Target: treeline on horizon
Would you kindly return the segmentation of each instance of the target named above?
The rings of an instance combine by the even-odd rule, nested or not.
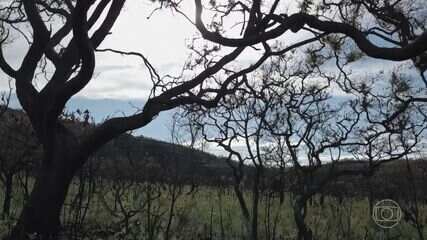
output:
[[[157,183],[163,183],[178,182],[186,185],[220,187],[232,187],[234,181],[230,164],[237,166],[237,162],[229,162],[224,158],[200,150],[177,144],[165,142],[141,136],[134,136],[130,134],[124,134],[109,143],[98,151],[90,160],[81,171],[96,177],[100,177],[114,181],[115,179]],[[295,192],[309,181],[315,188],[317,179],[321,179],[331,171],[341,172],[360,169],[360,175],[338,177],[322,188],[321,194],[344,197],[365,197],[370,196],[378,199],[385,198],[398,198],[400,194],[405,194],[400,190],[415,187],[418,191],[419,197],[427,197],[427,190],[423,187],[427,182],[427,161],[423,158],[392,161],[382,165],[378,169],[369,167],[369,161],[355,160],[349,158],[340,160],[337,164],[326,163],[314,171],[309,167],[305,167],[314,174],[305,175],[302,181],[292,166],[282,169],[270,166],[265,169],[265,175],[261,189],[279,192]],[[24,170],[33,176],[37,167],[41,152],[40,146],[37,141],[26,117],[20,110],[8,109],[0,121],[0,157],[1,180],[6,184],[8,178]],[[93,123],[88,123],[88,118],[79,112],[74,115],[65,116],[63,120],[77,132],[83,132]],[[250,181],[256,173],[256,169],[250,165],[246,165],[243,186],[248,189],[252,187]]]

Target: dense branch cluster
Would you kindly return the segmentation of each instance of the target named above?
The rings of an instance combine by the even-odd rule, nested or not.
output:
[[[412,152],[418,143],[425,127],[425,96],[427,57],[426,7],[422,0],[350,0],[295,1],[275,0],[210,1],[194,0],[195,12],[191,16],[182,9],[182,1],[160,1],[158,9],[169,8],[186,18],[200,33],[189,45],[192,53],[180,76],[160,75],[142,53],[98,48],[111,32],[114,24],[122,13],[126,0],[37,0],[31,1],[12,0],[0,3],[0,70],[14,80],[18,99],[29,118],[36,135],[43,148],[43,159],[29,203],[24,209],[13,235],[17,239],[29,232],[37,232],[49,236],[59,231],[59,214],[72,178],[92,154],[109,141],[128,131],[147,126],[160,112],[184,106],[202,126],[217,129],[214,135],[208,135],[209,129],[203,129],[206,139],[217,143],[229,152],[229,159],[236,159],[243,165],[249,159],[253,165],[263,168],[264,149],[276,149],[289,159],[291,165],[305,171],[307,164],[309,172],[321,165],[324,158],[336,163],[346,153],[370,162],[373,167],[376,162],[397,159]],[[112,118],[90,129],[82,136],[76,135],[60,120],[67,102],[86,87],[93,79],[97,51],[141,57],[148,70],[153,87],[149,98],[135,115]],[[349,70],[352,63],[366,57],[387,61],[406,61],[420,73],[418,78],[409,80],[396,71],[389,77],[384,75],[368,76],[364,79],[354,77]],[[23,39],[28,47],[17,68],[13,66],[3,52],[15,38]],[[245,141],[248,156],[244,156],[232,148],[235,141]],[[47,202],[53,203],[47,214],[40,207]],[[39,88],[39,76],[44,77],[44,84]],[[240,174],[236,167],[237,191]],[[334,65],[334,71],[327,70],[328,63]],[[306,164],[300,163],[303,154]],[[297,222],[301,223],[301,216],[297,216]]]

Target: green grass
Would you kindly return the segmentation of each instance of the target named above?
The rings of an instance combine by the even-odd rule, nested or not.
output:
[[[102,187],[98,186],[91,196],[84,224],[74,229],[83,234],[82,239],[162,239],[167,225],[171,202],[170,191],[157,185],[139,184],[132,187],[122,193],[122,206],[115,204],[115,198],[111,182],[104,181]],[[239,204],[231,188],[222,190],[212,187],[199,187],[195,192],[189,193],[191,187],[185,186],[177,199],[170,231],[171,239],[224,239],[244,239],[244,223]],[[419,239],[415,228],[403,220],[395,227],[388,230],[382,229],[375,224],[370,217],[368,199],[345,199],[341,205],[337,199],[327,196],[322,207],[319,203],[317,195],[313,205],[309,204],[306,219],[307,224],[312,230],[317,239],[357,240],[366,239],[384,239]],[[292,198],[288,193],[281,205],[278,198],[272,198],[268,209],[267,198],[264,194],[259,206],[258,233],[261,239],[295,239],[297,231],[293,216],[292,203]],[[22,191],[19,187],[15,187],[11,217],[0,221],[0,234],[5,234],[16,220],[24,200]],[[72,184],[63,212],[62,221],[68,229],[75,220],[76,209],[70,204],[78,192],[77,184]],[[121,207],[127,211],[134,210],[138,212],[129,219],[128,229],[124,223],[124,215],[120,212]],[[426,206],[421,206],[420,217],[425,225],[427,212]],[[245,195],[246,200],[250,203],[251,195],[248,191]],[[84,202],[88,200],[86,190]],[[3,201],[3,196],[0,192],[0,200]],[[275,232],[273,237],[273,228]]]

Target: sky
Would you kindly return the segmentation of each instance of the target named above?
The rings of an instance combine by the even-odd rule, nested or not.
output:
[[[163,9],[153,12],[159,5],[148,0],[127,0],[121,15],[116,22],[111,32],[101,45],[99,49],[110,48],[122,51],[132,51],[142,53],[153,65],[160,75],[178,75],[184,64],[190,52],[187,47],[190,39],[197,33],[197,29],[186,19],[179,14],[168,9]],[[142,107],[150,92],[152,85],[147,71],[140,58],[129,56],[124,56],[113,53],[100,52],[96,54],[96,66],[93,80],[67,104],[68,111],[87,108],[94,116],[98,122],[110,116],[114,116],[119,113],[131,114],[135,111],[135,107]],[[170,140],[169,127],[173,111],[163,113],[147,126],[134,132],[137,134],[168,141]],[[13,41],[8,47],[4,49],[5,57],[14,68],[18,68],[27,50],[27,44],[21,36],[15,36]],[[180,8],[191,17],[194,17],[194,1],[184,1]],[[0,72],[0,90],[6,90],[8,86],[7,76]],[[43,87],[46,81],[42,80],[36,84],[39,90]],[[246,62],[250,62],[251,57],[250,53],[245,56]],[[11,107],[19,107],[16,99]]]
[[[177,74],[182,67],[188,54],[186,46],[186,41],[194,34],[196,29],[186,20],[181,16],[174,13],[167,9],[156,11],[148,20],[147,18],[153,10],[159,4],[154,4],[149,1],[127,1],[123,12],[115,24],[111,34],[104,41],[100,48],[112,48],[124,51],[134,51],[142,53],[153,65],[158,70],[161,75],[168,74]],[[95,79],[78,95],[93,98],[110,98],[117,99],[140,98],[147,98],[152,85],[146,70],[140,58],[128,56],[123,56],[112,53],[97,53],[98,62],[95,71]]]
[[[148,20],[147,18],[158,5],[146,0],[139,1],[131,0],[126,2],[123,12],[113,27],[112,32],[99,48],[112,48],[123,51],[136,51],[145,55],[161,75],[170,74],[175,75],[179,73],[188,55],[186,44],[187,40],[196,33],[195,28],[181,16],[166,9],[156,11]],[[94,116],[97,121],[120,114],[131,114],[135,112],[135,107],[142,107],[150,92],[152,85],[147,72],[140,58],[129,56],[122,56],[117,54],[100,52],[96,54],[96,67],[93,80],[67,104],[67,110],[72,111],[78,109],[88,109]],[[161,113],[151,124],[135,132],[137,134],[168,141],[170,137],[169,128],[172,111]],[[4,49],[5,57],[12,66],[17,68],[20,64],[25,53],[27,44],[20,38],[16,37],[12,45]],[[0,72],[0,91],[5,91],[8,86],[7,76]],[[20,107],[15,98],[11,107]],[[39,87],[43,85],[43,81]]]
[[[182,16],[167,9],[156,11],[149,19],[147,18],[158,5],[148,0],[128,0],[122,13],[115,24],[112,32],[99,48],[112,48],[123,51],[134,51],[142,53],[148,59],[161,75],[178,75],[189,53],[186,45],[191,37],[197,33],[194,26]],[[96,57],[96,66],[94,78],[85,89],[76,95],[67,105],[67,111],[88,109],[98,123],[108,117],[133,114],[139,106],[141,109],[148,96],[152,86],[149,76],[140,58],[129,56],[123,56],[112,53],[97,52]],[[355,76],[363,77],[383,71],[389,73],[402,64],[365,57],[361,60],[347,67]],[[162,113],[146,127],[135,131],[135,134],[168,141],[170,137],[171,116],[173,111]],[[19,66],[27,46],[22,38],[15,38],[13,44],[4,50],[6,58],[15,68]],[[184,1],[183,9],[190,17],[194,17],[193,1]],[[0,72],[0,91],[7,89],[7,78]],[[299,39],[304,35],[287,35],[286,44]],[[333,71],[337,71],[331,61],[323,66]],[[243,60],[250,63],[252,59],[249,53]],[[18,107],[16,99],[11,107]],[[415,76],[416,70],[411,70],[410,74]],[[44,85],[43,80],[40,84],[39,89]],[[371,39],[380,43],[377,39]]]

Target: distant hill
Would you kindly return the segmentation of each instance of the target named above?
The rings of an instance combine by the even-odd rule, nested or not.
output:
[[[205,183],[213,181],[223,175],[229,174],[230,169],[224,160],[217,157],[211,154],[187,147],[140,136],[134,136],[130,134],[124,134],[108,143],[98,151],[92,159],[91,164],[96,167],[97,173],[112,178],[118,177],[123,178],[137,178],[141,180],[158,181],[162,180],[173,181],[177,180],[184,181],[197,181],[200,183]],[[26,114],[20,110],[12,109],[9,108],[0,118],[0,141],[3,145],[7,142],[12,143],[10,139],[15,138],[21,140],[18,142],[13,142],[14,146],[22,143],[22,138],[35,143],[37,141],[33,132]],[[63,119],[66,126],[76,133],[87,130],[91,127],[84,124],[78,120],[80,116],[68,116]]]
[[[365,197],[370,195],[374,198],[383,199],[387,198],[396,199],[408,197],[412,197],[414,193],[420,197],[427,200],[427,190],[425,187],[427,184],[427,159],[411,159],[409,160],[398,160],[385,163],[369,174],[368,170],[369,166],[368,162],[364,161],[345,160],[337,163],[334,172],[350,170],[360,170],[362,174],[356,175],[346,175],[335,178],[328,183],[323,189],[323,193],[327,195],[331,195],[353,197]],[[324,164],[314,175],[314,183],[325,176],[329,170],[330,164]]]
[[[225,160],[211,154],[187,147],[140,136],[134,136],[130,134],[123,134],[100,149],[91,159],[86,166],[85,171],[91,170],[93,174],[114,180],[130,180],[158,182],[177,182],[189,184],[205,185],[232,184],[231,169]],[[369,177],[364,174],[338,177],[329,182],[324,188],[324,192],[329,195],[366,196],[373,191],[377,197],[392,197],[393,194],[401,192],[405,194],[405,190],[416,188],[419,195],[427,197],[427,191],[424,187],[427,183],[427,160],[412,160],[406,161],[400,160],[386,163]],[[40,149],[33,146],[37,142],[26,115],[20,110],[9,109],[0,118],[0,155],[7,155],[10,160],[21,161],[20,155],[15,153],[20,152],[19,143],[31,143],[33,153],[29,155],[36,160],[32,162],[32,166],[37,166],[37,158],[40,157]],[[279,185],[287,191],[298,191],[300,187],[296,182],[297,176],[293,168],[287,168],[285,178]],[[364,161],[345,160],[335,164],[335,173],[344,170],[367,169],[368,163]],[[271,185],[277,184],[278,169],[270,168],[265,170],[267,188],[275,189]],[[315,171],[313,175],[312,183],[317,184],[328,172],[330,165],[326,163]],[[76,132],[83,131],[87,126],[78,121],[72,121],[68,118],[63,120],[67,126]],[[246,166],[245,172],[249,175],[244,182],[245,186],[250,187],[250,181],[247,181],[254,172],[254,167]],[[11,155],[12,151],[16,155]],[[0,166],[5,166],[2,162]]]
[[[206,184],[219,180],[221,176],[230,174],[230,169],[224,160],[211,154],[187,147],[140,136],[133,136],[129,134],[124,134],[109,143],[98,152],[94,158],[100,165],[102,174],[108,176],[119,176],[132,178],[149,181],[178,181],[193,182],[197,181],[198,184]]]

